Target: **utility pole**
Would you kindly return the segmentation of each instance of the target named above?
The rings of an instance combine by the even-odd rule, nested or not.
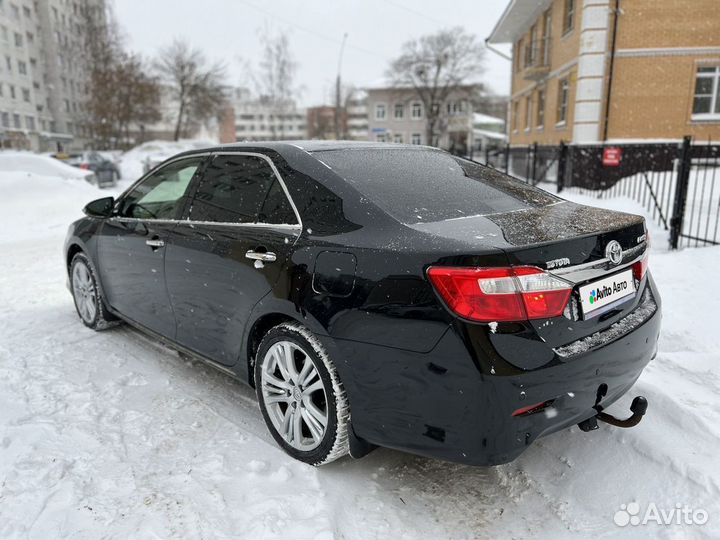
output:
[[[340,49],[338,64],[336,81],[334,125],[335,135],[336,140],[341,140],[340,118],[341,96],[341,69],[343,56],[345,45],[348,36],[347,32],[344,34]]]

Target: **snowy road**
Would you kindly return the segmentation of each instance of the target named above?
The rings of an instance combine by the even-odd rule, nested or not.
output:
[[[184,360],[124,326],[96,334],[80,324],[65,286],[61,250],[66,227],[87,200],[98,197],[98,190],[84,184],[4,173],[0,178],[1,251],[2,255],[0,322],[0,538],[355,538],[425,538],[716,537],[720,535],[720,426],[720,335],[716,291],[720,248],[690,249],[674,254],[655,249],[649,264],[664,297],[664,325],[659,354],[630,393],[649,397],[649,415],[636,429],[624,430],[603,426],[591,434],[574,428],[540,440],[513,464],[491,468],[471,468],[380,449],[360,461],[345,459],[318,470],[290,460],[272,443],[250,389],[203,365]],[[613,517],[623,504],[637,501],[643,511],[651,502],[668,511],[682,505],[705,510],[710,517],[706,525],[615,525]],[[624,415],[630,395],[612,409]]]

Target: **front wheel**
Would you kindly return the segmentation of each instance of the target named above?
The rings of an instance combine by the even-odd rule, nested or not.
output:
[[[345,392],[336,370],[319,340],[305,327],[297,323],[283,323],[271,329],[260,343],[254,369],[254,375],[259,404],[266,423],[274,439],[291,457],[312,465],[321,465],[344,456],[349,451],[348,436],[349,406]]]
[[[83,323],[90,328],[100,330],[107,328],[117,321],[108,311],[103,300],[92,265],[86,255],[78,252],[73,258],[70,267],[71,289],[76,309]]]

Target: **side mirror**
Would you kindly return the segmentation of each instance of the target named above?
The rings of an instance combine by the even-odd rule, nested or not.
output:
[[[94,217],[103,218],[111,216],[115,202],[114,197],[105,197],[93,201],[89,203],[84,207],[83,211],[87,216]]]

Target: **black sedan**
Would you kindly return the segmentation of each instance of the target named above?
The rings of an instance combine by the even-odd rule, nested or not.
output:
[[[655,354],[661,319],[659,294],[647,269],[648,238],[642,217],[574,204],[487,167],[426,147],[369,143],[275,142],[227,145],[179,154],[149,172],[117,199],[105,198],[86,205],[86,216],[71,225],[64,248],[70,286],[82,323],[98,331],[124,320],[183,353],[193,355],[255,387],[262,413],[276,442],[293,457],[316,466],[349,453],[357,458],[378,445],[469,464],[498,464],[514,459],[539,437],[576,424],[587,430],[597,427],[597,419],[633,424],[646,408],[639,401],[631,421],[618,421],[603,411],[629,389]]]

